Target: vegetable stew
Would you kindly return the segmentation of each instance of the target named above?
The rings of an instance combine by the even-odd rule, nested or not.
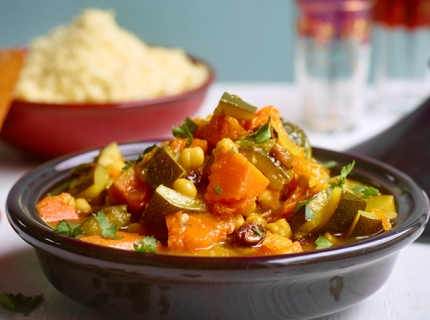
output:
[[[348,174],[354,170],[354,161],[342,168],[339,174],[331,173],[333,163],[319,163],[312,155],[312,149],[305,132],[296,125],[284,121],[275,107],[269,106],[259,109],[231,94],[224,93],[211,116],[204,118],[186,119],[183,125],[173,128],[173,138],[143,150],[137,159],[126,161],[115,141],[103,148],[93,162],[82,164],[72,169],[68,180],[41,199],[37,205],[37,210],[42,219],[54,228],[54,232],[95,244],[144,253],[213,256],[249,256],[297,253],[333,247],[357,241],[391,229],[397,217],[395,202],[392,195],[381,194],[378,189],[349,179]]]

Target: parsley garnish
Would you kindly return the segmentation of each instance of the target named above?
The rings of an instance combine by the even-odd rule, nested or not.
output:
[[[301,201],[298,202],[296,206],[295,212],[299,211],[304,205],[305,207],[305,219],[308,220],[316,218],[315,214],[312,209],[313,208],[310,208],[309,204],[312,200],[316,198],[317,195],[314,195],[314,196],[305,200]],[[307,198],[308,196],[308,190],[306,196]]]
[[[100,211],[96,214],[98,215],[93,214],[95,217],[99,225],[102,230],[102,237],[106,238],[119,239],[124,237],[116,235],[116,224],[110,224],[102,210]]]
[[[20,293],[16,294],[8,293],[0,293],[0,305],[7,309],[17,312],[22,313],[27,316],[29,315],[31,311],[41,303],[42,299],[42,295],[32,296],[26,296]]]
[[[337,164],[337,162],[335,161],[329,161],[325,162],[319,162],[323,167],[329,169],[334,168]]]
[[[188,116],[185,120],[185,123],[177,127],[173,127],[172,132],[174,137],[184,138],[188,139],[191,143],[193,137],[192,133],[198,128],[198,125],[192,121]]]
[[[152,151],[156,146],[156,144],[153,145],[148,147],[144,149],[143,153],[142,154],[142,155],[140,155],[138,160],[137,161],[138,163],[141,159],[142,161],[143,156],[144,155]]]
[[[141,245],[133,244],[133,247],[135,252],[150,253],[156,253],[157,240],[152,236],[147,236],[137,241],[142,244]]]
[[[359,194],[362,198],[366,199],[373,196],[378,196],[379,194],[379,190],[375,188],[368,186],[361,186],[354,188],[354,193]]]
[[[330,195],[334,188],[339,187],[339,188],[343,188],[344,183],[345,185],[347,175],[351,172],[354,167],[355,163],[355,160],[353,160],[353,162],[342,168],[339,176],[334,177],[332,181],[329,181],[329,187],[328,191],[329,195]]]
[[[269,115],[267,123],[259,128],[259,130],[249,135],[249,137],[255,137],[255,142],[257,143],[261,143],[271,138],[270,122],[271,118]]]
[[[129,160],[131,161],[127,161],[125,165],[122,169],[122,173],[123,172],[127,170],[135,163],[137,162],[134,160]]]
[[[150,152],[156,145],[155,144],[151,146],[146,148],[140,156],[135,160],[131,160],[126,162],[125,166],[122,168],[122,172],[126,171],[128,169],[133,165],[138,162],[142,161],[143,157],[145,154]]]
[[[319,249],[324,249],[329,248],[333,245],[328,239],[321,235],[320,235],[316,241],[315,242],[317,251]]]
[[[254,226],[254,227],[253,229],[256,234],[259,234],[257,235],[261,237],[265,236],[265,233],[260,230],[258,226]]]
[[[223,191],[221,187],[222,186],[218,186],[214,187],[214,190],[217,196],[221,195]]]
[[[79,224],[72,222],[67,222],[67,221],[63,219],[56,226],[54,230],[54,233],[61,234],[70,237],[75,237],[83,233],[83,230],[79,228]]]

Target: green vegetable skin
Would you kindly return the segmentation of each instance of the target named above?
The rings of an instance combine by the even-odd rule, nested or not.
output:
[[[149,160],[148,162],[141,167],[141,170],[145,171],[145,179],[148,184],[155,190],[160,185],[164,185],[172,189],[174,181],[175,181],[183,176],[186,172],[184,168],[176,161],[172,157],[166,149],[156,146],[152,152],[154,152],[153,156]]]
[[[118,229],[128,224],[129,224],[131,215],[127,211],[126,205],[119,205],[117,206],[113,206],[104,208],[103,212],[107,220],[111,224],[115,224]],[[92,235],[102,235],[102,230],[96,217],[92,216],[80,225],[79,228],[83,231],[83,235],[87,236]]]
[[[218,105],[214,112],[214,115],[218,115],[223,114],[234,117],[234,118],[239,119],[248,120],[252,119],[257,109],[257,108],[245,102],[238,97],[234,95],[230,95],[229,93],[225,92],[220,100]]]
[[[42,301],[43,295],[31,296],[27,296],[20,293],[16,294],[8,293],[0,293],[0,305],[9,310],[24,314],[24,315],[28,316],[32,310],[38,306]]]
[[[72,179],[69,186],[69,191],[71,195],[77,198],[83,198],[87,199],[92,200],[99,198],[110,182],[109,177],[108,169],[104,166],[94,163],[88,163],[76,167],[72,174]]]
[[[342,195],[337,208],[328,224],[324,228],[326,231],[335,233],[348,231],[356,216],[358,211],[365,209],[367,204],[366,200],[356,196],[347,190],[343,190]]]
[[[364,210],[359,210],[352,225],[350,229],[351,237],[369,236],[377,233],[383,230],[382,221],[380,216],[372,212],[372,209],[382,210],[386,212],[390,222],[394,222],[397,217],[397,213],[395,212],[395,208],[394,197],[391,195],[382,195],[378,196],[371,197],[367,200],[367,204]]]
[[[204,201],[187,197],[179,193],[174,190],[163,185],[160,185],[156,190],[151,200],[142,215],[141,221],[157,233],[157,237],[167,237],[167,228],[165,218],[167,215],[181,211],[184,213],[204,213],[209,211]]]
[[[283,122],[283,125],[291,140],[299,146],[304,148],[305,156],[309,160],[312,156],[312,147],[308,138],[304,130],[302,129],[298,126],[289,122]]]
[[[290,182],[292,178],[294,173],[292,169],[288,170],[272,160],[268,155],[259,150],[252,150],[241,148],[239,148],[239,152],[245,156],[256,168],[264,174],[264,175],[270,182],[269,186],[276,190],[282,190],[285,185]]]

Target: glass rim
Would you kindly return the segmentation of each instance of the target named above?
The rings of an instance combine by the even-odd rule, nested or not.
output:
[[[374,5],[377,0],[337,0],[333,1],[319,0],[296,0],[298,7],[303,9],[307,11],[324,12],[337,10],[339,11],[352,12],[368,10]]]

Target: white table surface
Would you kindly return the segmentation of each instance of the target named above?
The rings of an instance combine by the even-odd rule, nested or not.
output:
[[[0,293],[5,292],[17,294],[34,295],[43,294],[43,303],[27,317],[0,307],[0,319],[29,319],[96,320],[109,318],[73,301],[59,293],[45,278],[32,248],[17,235],[10,226],[5,215],[5,202],[10,188],[25,172],[39,164],[13,147],[0,140]],[[401,251],[391,275],[385,285],[373,295],[359,304],[323,319],[376,319],[380,320],[413,319],[430,319],[430,244],[413,243]],[[300,112],[296,105],[296,89],[286,84],[253,84],[217,83],[211,89],[199,113],[203,115],[210,113],[224,91],[239,95],[246,101],[259,107],[271,104],[280,109],[284,119],[300,124]],[[353,132],[333,135],[327,135],[308,132],[311,142],[315,146],[342,151],[382,131],[400,118],[399,114],[380,114],[369,110]]]

